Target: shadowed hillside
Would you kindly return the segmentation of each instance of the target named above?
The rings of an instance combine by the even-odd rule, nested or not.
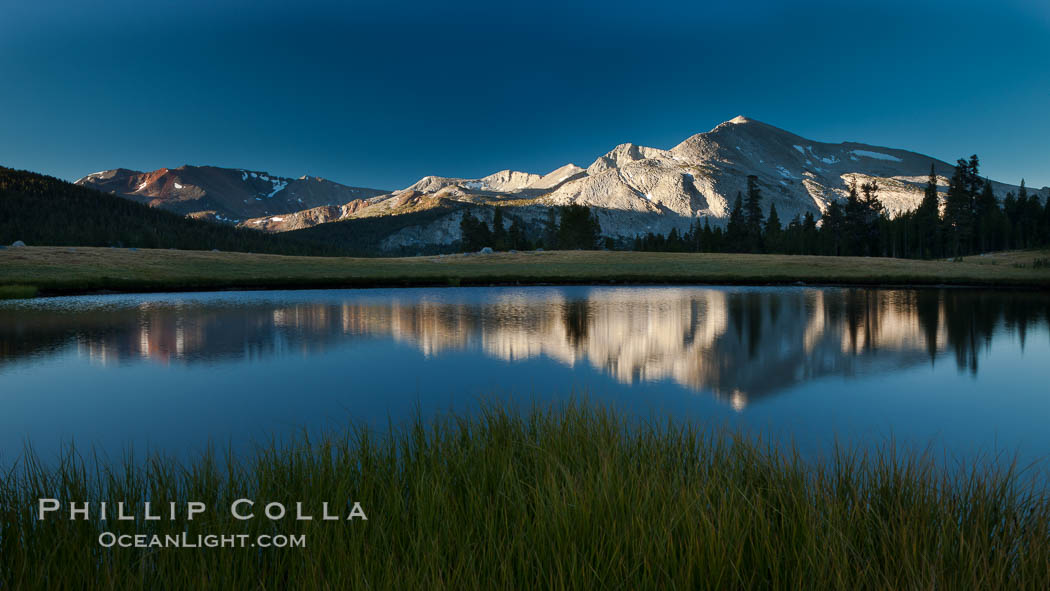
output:
[[[74,246],[105,246],[147,248],[173,248],[185,250],[217,250],[299,255],[343,254],[341,249],[316,243],[188,218],[44,175],[0,167],[0,244],[7,245],[19,240],[31,245]]]

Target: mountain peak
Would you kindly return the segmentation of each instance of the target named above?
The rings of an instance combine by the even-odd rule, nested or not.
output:
[[[587,169],[587,173],[593,175],[612,168],[619,168],[630,162],[652,158],[663,157],[669,155],[666,151],[654,148],[628,143],[618,145],[606,154],[597,158]]]
[[[504,191],[512,191],[519,190],[541,179],[541,175],[505,169],[479,179],[481,182],[481,187],[487,190]]]
[[[729,120],[722,122],[710,131],[709,133],[717,131],[741,131],[749,133],[757,133],[770,132],[781,133],[797,137],[792,133],[777,127],[750,117],[739,115]]]

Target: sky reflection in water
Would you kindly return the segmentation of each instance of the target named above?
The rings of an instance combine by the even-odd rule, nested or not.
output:
[[[1050,450],[1050,363],[1050,295],[1029,292],[950,290],[878,290],[837,288],[533,287],[491,288],[166,294],[48,299],[0,304],[0,461],[10,461],[28,441],[45,457],[70,440],[116,455],[128,447],[192,454],[211,441],[243,449],[253,440],[360,420],[382,428],[410,417],[417,408],[427,415],[448,409],[471,410],[490,396],[511,403],[549,402],[580,394],[642,417],[667,417],[748,428],[798,442],[805,452],[826,450],[834,440],[873,446],[890,437],[919,447],[930,443],[951,456],[1002,450],[1032,461]]]

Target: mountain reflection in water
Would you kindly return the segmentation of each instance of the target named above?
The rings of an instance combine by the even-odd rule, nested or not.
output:
[[[851,376],[952,359],[961,371],[978,373],[982,349],[1001,336],[1024,340],[1029,332],[1050,327],[1050,297],[1042,293],[956,289],[766,288],[689,288],[685,287],[559,288],[536,287],[203,294],[177,294],[49,299],[0,305],[0,373],[25,360],[76,351],[106,366],[144,359],[165,363],[223,363],[324,351],[350,339],[387,339],[410,344],[429,356],[465,349],[512,362],[542,356],[570,366],[587,363],[625,384],[669,379],[691,390],[710,392],[739,409],[752,400],[825,375]]]

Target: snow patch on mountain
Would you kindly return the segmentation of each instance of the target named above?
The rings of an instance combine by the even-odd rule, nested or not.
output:
[[[273,189],[267,196],[267,198],[272,198],[279,192],[283,190],[287,187],[288,183],[286,180],[282,180],[272,179],[272,185]],[[269,180],[268,178],[263,180]]]
[[[895,162],[902,162],[903,160],[897,157],[883,153],[865,150],[852,150],[851,153],[855,155],[880,160]]]

